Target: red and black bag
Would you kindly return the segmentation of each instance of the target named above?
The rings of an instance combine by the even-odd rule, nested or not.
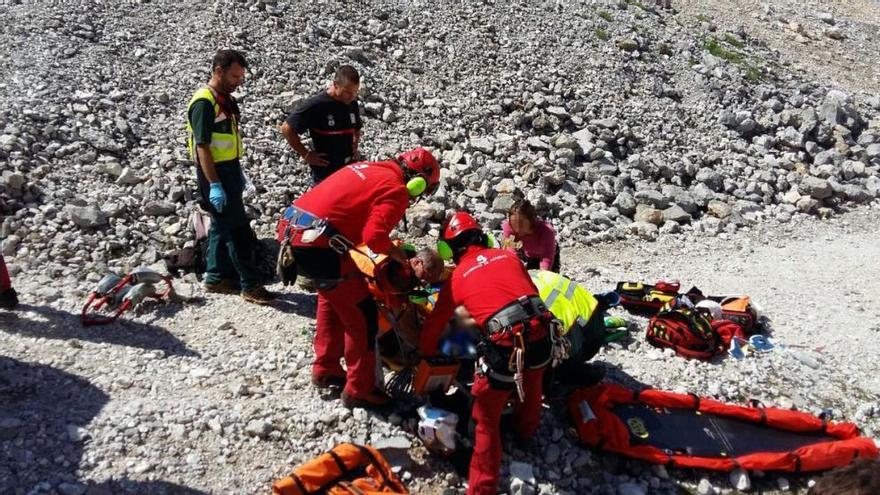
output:
[[[680,287],[678,282],[659,281],[654,285],[646,284],[639,282],[618,282],[616,291],[620,297],[620,303],[623,308],[634,314],[652,316],[658,313],[664,306],[678,295]]]
[[[646,338],[649,343],[657,347],[666,347],[670,348],[683,357],[695,359],[709,359],[719,353],[723,348],[723,342],[708,318],[701,313],[683,305],[677,298],[668,304],[659,313],[650,319],[647,327]]]
[[[718,335],[722,348],[726,349],[730,347],[731,341],[735,338],[742,340],[746,340],[746,336],[741,326],[737,323],[733,321],[725,319],[720,319],[711,321],[712,330]]]

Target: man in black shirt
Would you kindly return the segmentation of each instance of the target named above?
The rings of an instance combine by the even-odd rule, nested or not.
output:
[[[358,146],[361,135],[362,124],[357,100],[357,96],[360,86],[360,77],[356,69],[348,64],[338,68],[328,89],[307,99],[289,115],[281,127],[281,131],[290,145],[310,167],[314,186],[316,185],[335,171],[352,162],[359,160]],[[311,135],[314,150],[307,150],[299,136],[307,130]]]

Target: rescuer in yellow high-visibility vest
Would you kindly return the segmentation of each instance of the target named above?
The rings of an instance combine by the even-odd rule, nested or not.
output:
[[[260,304],[270,304],[275,297],[263,288],[255,265],[254,252],[256,239],[243,205],[242,195],[245,185],[240,159],[244,155],[239,127],[240,111],[232,93],[244,80],[247,63],[242,53],[234,50],[219,50],[212,60],[212,75],[207,85],[197,90],[189,102],[187,113],[188,146],[191,158],[195,162],[203,208],[210,212],[213,220],[208,237],[206,268],[204,283],[206,291],[217,293],[231,293],[240,291],[245,300]]]
[[[603,343],[605,332],[604,317],[606,307],[601,301],[574,281],[554,272],[543,270],[529,270],[531,279],[539,291],[539,295],[548,309],[563,325],[563,332],[571,345],[569,357],[554,369],[547,380],[562,382],[569,385],[591,385],[601,380],[604,373],[602,369],[586,362],[596,355]]]

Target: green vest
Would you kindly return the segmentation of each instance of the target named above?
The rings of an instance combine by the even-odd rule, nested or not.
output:
[[[243,147],[237,121],[235,117],[228,118],[220,109],[213,91],[210,87],[203,87],[196,91],[188,105],[187,114],[188,146],[190,154],[192,160],[198,162],[193,137],[193,131],[189,116],[192,105],[199,100],[207,100],[213,104],[215,117],[211,130],[211,141],[209,147],[214,163],[230,161],[241,158],[243,154]]]
[[[563,323],[563,332],[567,333],[577,321],[582,319],[584,324],[590,319],[598,305],[596,298],[585,289],[573,281],[556,273],[544,270],[530,270],[530,275],[533,282],[539,290],[539,295],[553,315]]]

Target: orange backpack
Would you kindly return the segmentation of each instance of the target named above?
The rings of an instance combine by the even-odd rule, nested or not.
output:
[[[390,466],[380,453],[371,447],[352,444],[340,444],[329,451],[298,467],[288,476],[272,484],[273,495],[367,495],[386,494],[405,495],[409,493],[404,485],[392,472]]]

